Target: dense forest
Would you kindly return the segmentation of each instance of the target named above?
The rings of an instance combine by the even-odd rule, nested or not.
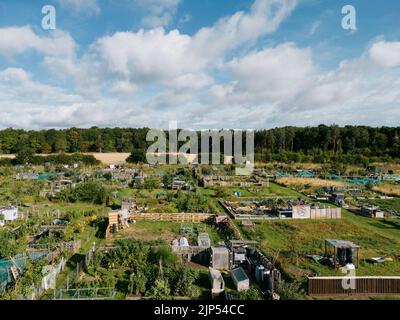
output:
[[[382,160],[387,160],[400,158],[400,127],[385,127],[377,128],[362,126],[345,126],[345,127],[321,125],[317,127],[286,127],[267,130],[260,130],[255,132],[255,148],[256,160],[267,161],[293,161],[300,162],[304,161],[325,162],[331,160],[342,161],[347,163],[358,162],[363,163],[369,159]],[[151,142],[146,142],[147,128],[136,129],[128,128],[100,128],[94,127],[89,129],[74,128],[62,130],[55,130],[27,131],[23,130],[7,129],[0,131],[0,154],[15,154],[27,149],[34,153],[44,154],[57,153],[100,152],[135,152],[142,155]]]

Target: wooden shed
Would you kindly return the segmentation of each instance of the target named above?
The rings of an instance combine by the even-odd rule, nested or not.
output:
[[[336,268],[343,266],[347,264],[354,264],[357,268],[359,265],[359,252],[360,246],[350,241],[344,240],[338,240],[327,239],[325,242],[325,257],[329,254],[333,254],[333,266]],[[354,256],[356,256],[355,263],[354,262]]]

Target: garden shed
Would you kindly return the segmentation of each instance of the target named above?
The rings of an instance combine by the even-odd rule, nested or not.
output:
[[[249,278],[246,273],[242,267],[240,267],[231,271],[231,276],[237,290],[238,291],[244,291],[249,289],[250,287],[250,282]]]
[[[211,267],[215,269],[218,269],[229,270],[231,266],[230,252],[228,248],[223,246],[219,246],[221,247],[211,247]]]
[[[360,246],[350,241],[344,240],[338,240],[327,239],[325,242],[325,257],[329,254],[333,254],[333,264],[335,268],[341,266],[348,264],[354,264],[357,268],[359,265],[359,252]],[[355,255],[356,259],[353,259]]]
[[[225,290],[225,283],[223,278],[221,272],[215,269],[211,268],[209,268],[209,278],[211,286],[211,290],[213,297],[214,295],[218,295],[221,293]]]

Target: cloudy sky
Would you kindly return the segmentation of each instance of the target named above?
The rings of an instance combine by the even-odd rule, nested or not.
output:
[[[181,128],[234,128],[255,129],[289,125],[305,126],[322,124],[400,125],[400,0],[388,0],[181,0],[0,0],[0,128],[12,127],[29,129],[77,127],[145,127],[168,128],[169,121],[176,121]],[[357,30],[343,30],[342,25],[342,6],[352,4],[357,12]],[[56,10],[57,30],[42,30],[43,5],[53,5]]]

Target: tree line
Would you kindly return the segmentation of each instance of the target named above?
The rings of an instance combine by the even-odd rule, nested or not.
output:
[[[20,149],[17,153],[15,158],[6,158],[0,159],[0,166],[10,166],[30,164],[33,165],[44,165],[48,164],[57,165],[72,165],[76,163],[79,163],[91,166],[101,164],[93,155],[89,155],[77,153],[71,154],[61,154],[39,155],[35,155],[33,151],[27,148],[25,149]]]
[[[294,161],[298,162],[307,161],[324,162],[332,159],[345,162],[358,162],[360,157],[373,158],[384,160],[400,158],[400,127],[386,127],[350,126],[340,127],[336,125],[322,125],[315,127],[285,127],[266,130],[259,130],[255,132],[255,152],[256,160],[265,161]],[[149,128],[101,128],[94,127],[87,129],[72,128],[61,130],[49,129],[51,130],[30,131],[11,129],[11,128],[0,131],[0,154],[17,154],[23,150],[41,154],[89,152],[122,152],[133,153],[132,161],[137,162],[145,159],[144,155],[146,150],[152,143],[145,140]]]
[[[355,164],[362,164],[367,165],[369,161],[387,161],[400,158],[400,127],[382,127],[378,128],[363,126],[350,126],[340,127],[336,125],[329,126],[323,125],[316,127],[307,127],[303,128],[293,127],[275,128],[277,129],[257,131],[255,134],[255,148],[260,160],[267,161],[275,160],[282,161],[291,160],[297,162],[305,162],[309,161],[314,162],[323,163],[331,161]]]

